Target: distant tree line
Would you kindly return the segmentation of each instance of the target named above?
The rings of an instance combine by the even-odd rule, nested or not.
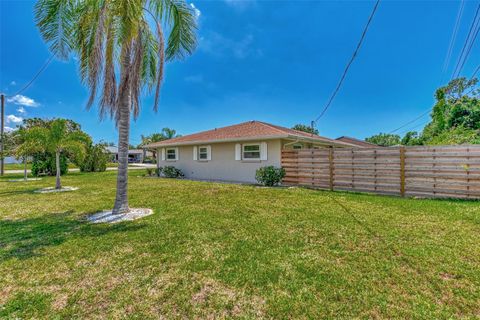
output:
[[[366,141],[382,146],[407,145],[445,145],[468,144],[480,144],[480,90],[478,87],[478,79],[474,78],[469,80],[463,77],[450,81],[448,85],[438,89],[435,94],[436,103],[433,107],[431,114],[431,120],[425,127],[422,132],[410,131],[406,133],[403,137],[397,134],[382,133],[366,138]]]

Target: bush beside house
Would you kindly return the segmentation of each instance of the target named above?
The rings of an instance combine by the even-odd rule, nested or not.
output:
[[[256,177],[257,182],[265,186],[275,186],[279,184],[285,176],[285,170],[282,168],[278,168],[274,166],[266,166],[258,169],[257,168],[255,179]]]

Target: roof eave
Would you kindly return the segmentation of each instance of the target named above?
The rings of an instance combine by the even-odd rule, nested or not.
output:
[[[295,135],[287,134],[282,135],[277,135],[260,136],[250,137],[244,137],[223,139],[207,140],[202,140],[179,142],[174,141],[169,143],[167,139],[163,141],[158,143],[154,143],[144,146],[144,148],[149,149],[155,149],[165,147],[185,146],[194,145],[205,144],[226,143],[231,142],[254,141],[262,140],[283,139],[289,139],[293,140],[306,141],[321,145],[329,146],[342,147],[355,147],[355,145],[343,142],[333,140],[314,137],[299,136]]]
[[[289,138],[294,139],[311,142],[317,144],[328,146],[341,147],[356,147],[355,145],[348,143],[333,140],[322,138],[302,136],[293,135],[289,135]]]
[[[264,140],[280,139],[289,138],[289,135],[285,134],[286,135],[276,135],[260,136],[248,137],[230,138],[224,139],[206,140],[202,140],[179,142],[167,142],[170,140],[165,140],[158,143],[154,143],[143,146],[148,149],[154,149],[164,147],[184,146],[204,144],[226,143],[230,142],[253,141]]]

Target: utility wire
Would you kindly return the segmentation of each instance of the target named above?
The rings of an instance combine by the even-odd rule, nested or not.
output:
[[[423,122],[412,127],[399,133],[399,135],[403,135],[408,132],[413,130],[419,127],[424,126],[430,122],[430,120],[426,120],[428,121]]]
[[[442,72],[445,73],[449,66],[454,46],[458,32],[461,19],[462,18],[465,1],[463,0],[460,2],[460,6],[457,15],[456,20],[453,31],[450,41],[446,57],[445,58]]]
[[[423,117],[429,113],[430,113],[431,109],[430,109],[425,112],[421,114],[421,115],[410,121],[397,128],[396,129],[389,132],[390,134],[395,132],[415,122]]]
[[[19,90],[12,96],[8,96],[8,97],[12,97],[20,94],[33,84],[33,83],[47,67],[53,59],[55,55],[51,55],[50,57],[42,66],[30,81],[27,83]]]
[[[476,74],[480,71],[480,64],[475,70],[471,77],[471,79],[475,78]]]
[[[454,71],[454,76],[455,74],[456,70],[459,65],[466,48],[468,42],[469,43],[469,47],[465,56],[468,57],[471,49],[480,29],[480,18],[477,22],[478,13],[479,15],[480,4],[479,4],[468,35],[464,45],[458,61]],[[457,17],[452,36],[450,42],[449,48],[444,62],[443,71],[444,73],[448,66],[455,40],[462,14],[463,13],[464,1],[462,0]],[[389,133],[393,133],[415,122],[423,117],[431,111],[430,109],[408,122],[394,130]],[[477,30],[476,30],[473,38],[473,42],[468,41],[472,33],[472,31],[477,24],[479,24]],[[473,79],[478,71],[480,70],[480,64],[472,75],[471,79]],[[461,64],[460,70],[462,69],[465,62],[465,58]],[[410,130],[419,126],[423,124],[423,123],[410,129]],[[456,77],[452,77],[452,79]]]
[[[479,16],[480,8],[480,3],[477,7],[477,9],[468,33],[467,37],[463,46],[453,73],[452,75],[452,79],[457,78],[461,71],[469,55],[477,36],[480,29],[480,20]]]
[[[337,85],[337,86],[324,108],[318,117],[313,122],[317,122],[326,112],[330,106],[337,94],[346,76],[351,65],[355,59],[357,55],[367,33],[368,29],[380,3],[380,0],[377,0],[375,4],[367,22],[362,33],[361,37],[353,54],[345,68],[341,78]]]
[[[442,84],[444,80],[445,74],[447,71],[450,64],[451,59],[453,51],[457,37],[460,24],[463,14],[465,2],[465,0],[461,0],[459,8],[458,10],[456,19],[453,30],[450,40],[449,46],[445,58],[442,70],[441,80],[440,84]]]

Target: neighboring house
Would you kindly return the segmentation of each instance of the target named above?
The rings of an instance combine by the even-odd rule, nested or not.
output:
[[[4,163],[7,164],[18,164],[23,163],[23,159],[21,158],[16,158],[12,156],[6,156],[4,159]]]
[[[352,137],[344,136],[338,138],[335,140],[351,144],[355,146],[364,148],[373,147],[379,147],[378,145],[364,141],[364,140],[357,139]]]
[[[245,182],[255,182],[255,173],[258,168],[271,165],[277,167],[281,167],[281,149],[325,148],[323,147],[352,147],[354,145],[319,136],[258,121],[248,121],[240,124],[224,127],[149,144],[144,147],[157,151],[157,163],[159,167],[173,166],[181,170],[188,179],[215,180]]]
[[[146,152],[145,150],[141,149],[130,149],[128,153],[128,162],[131,163],[143,163],[145,158],[145,156],[150,156],[153,154],[150,152]],[[111,159],[109,159],[113,162],[118,162],[118,147],[113,146],[110,146],[106,147],[107,151],[110,155]]]

